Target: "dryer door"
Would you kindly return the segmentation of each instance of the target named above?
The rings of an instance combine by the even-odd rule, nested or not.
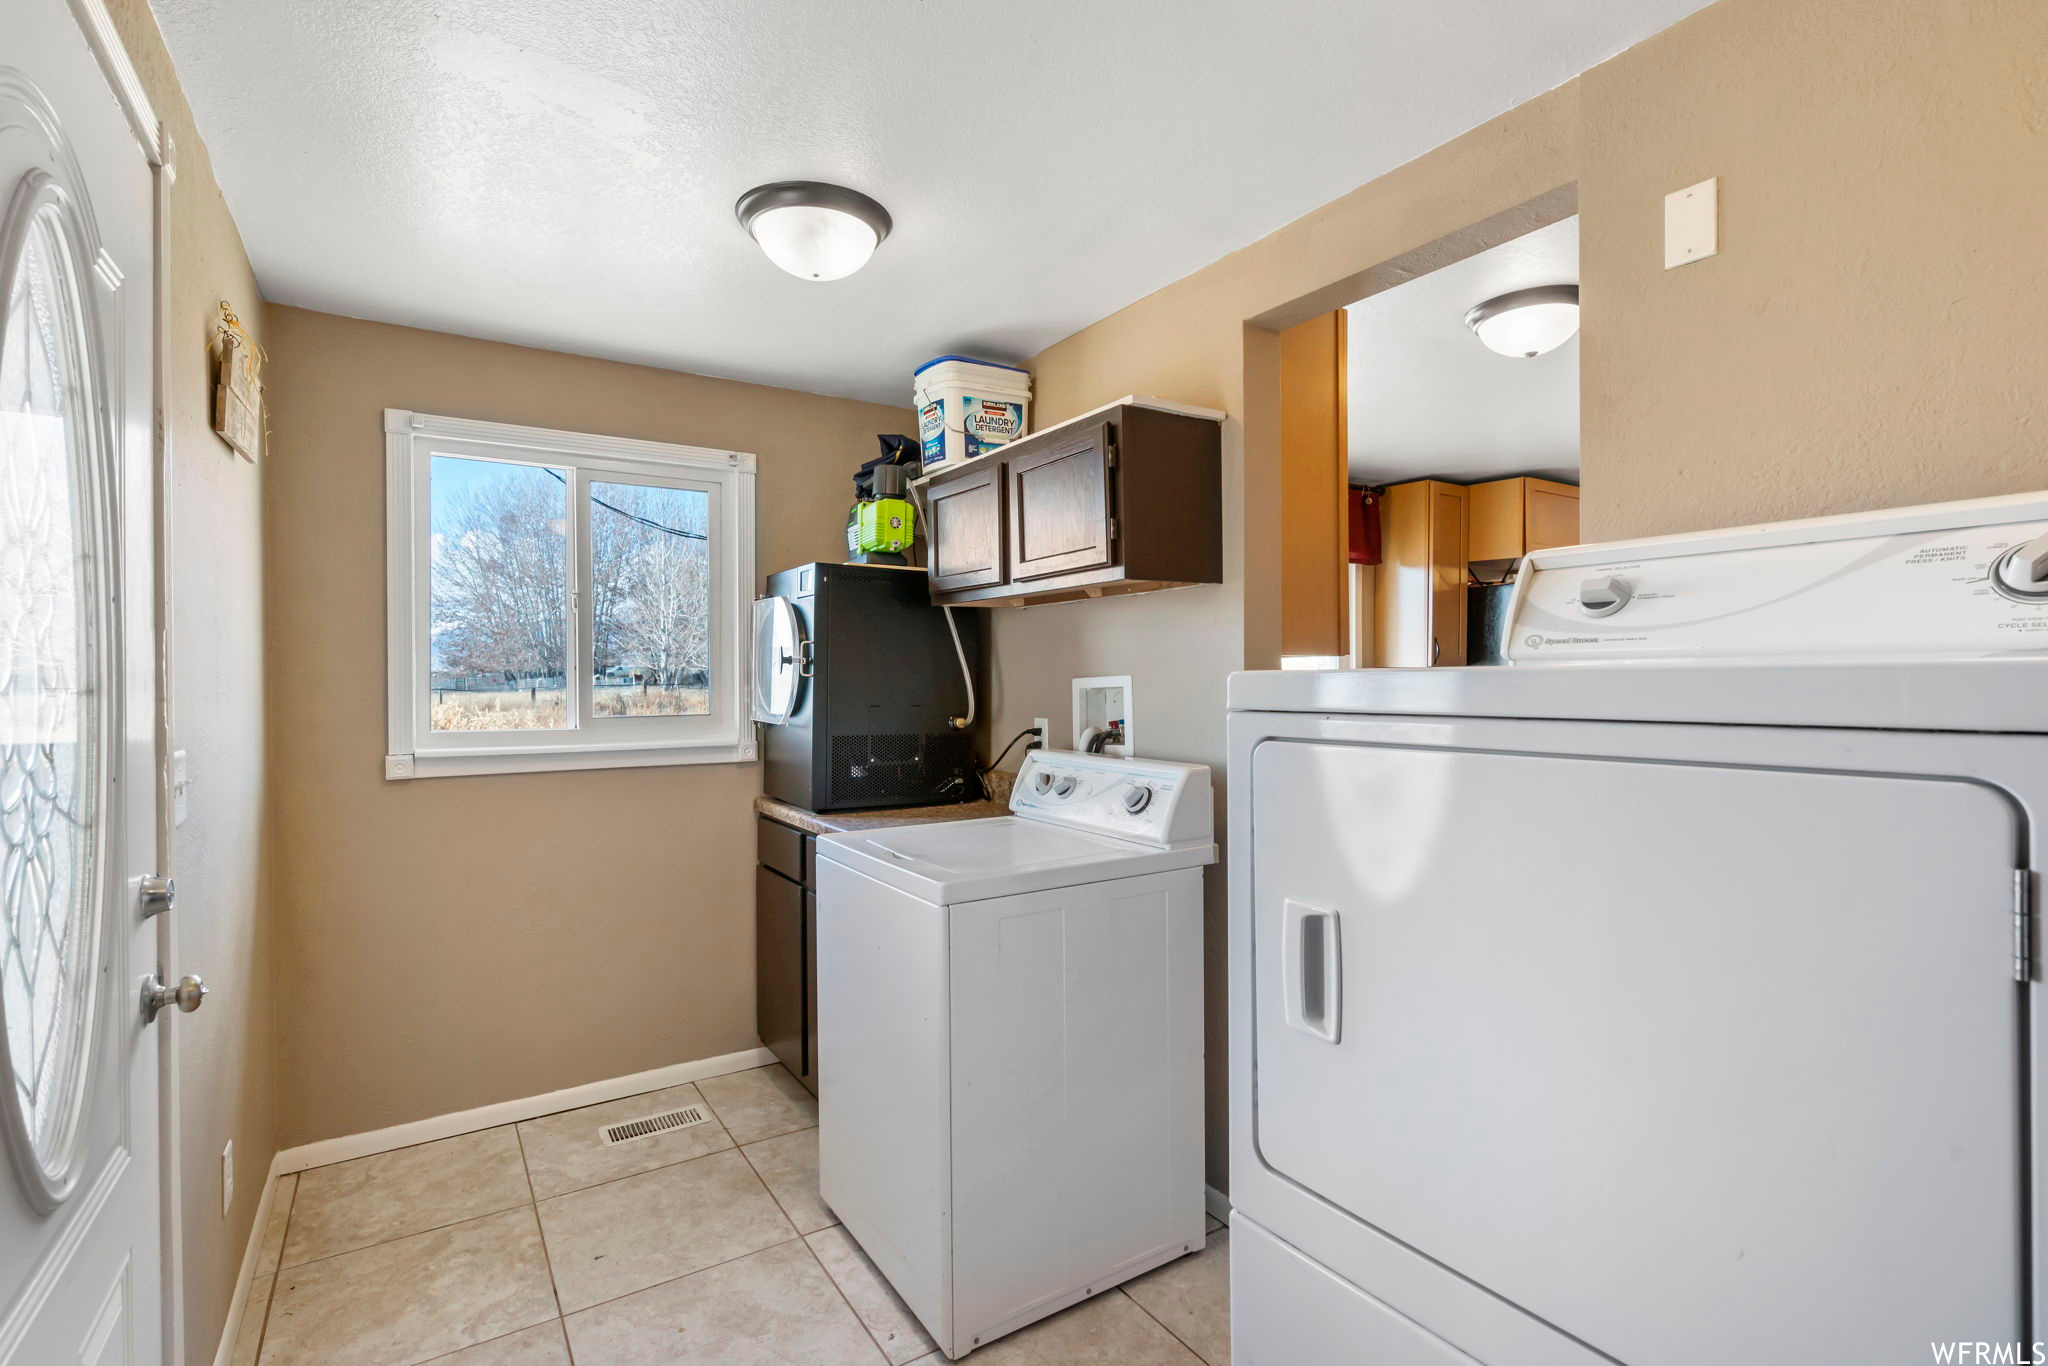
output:
[[[1253,755],[1255,1129],[1261,1161],[1286,1178],[1615,1360],[1664,1366],[1725,1366],[1726,1362],[1904,1360],[1956,1336],[2010,1341],[2022,1327],[2021,997],[2012,979],[2016,811],[1992,790],[1958,782],[1732,767],[1268,740]]]
[[[810,671],[811,644],[805,636],[798,613],[790,599],[777,596],[754,600],[753,721],[776,725],[784,724],[797,707],[800,687]]]

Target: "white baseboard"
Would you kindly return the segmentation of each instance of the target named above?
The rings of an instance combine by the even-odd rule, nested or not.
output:
[[[1228,1225],[1230,1219],[1231,1207],[1228,1197],[1214,1187],[1205,1185],[1205,1204],[1207,1211],[1211,1216]]]
[[[230,1366],[251,1291],[264,1234],[268,1227],[280,1173],[274,1157],[264,1185],[238,1274],[232,1299],[212,1366]]]
[[[494,1127],[775,1063],[775,1055],[764,1047],[750,1049],[367,1132],[335,1138],[280,1151],[273,1158],[239,1272],[230,1309],[214,1359],[214,1366],[230,1366],[280,1176],[308,1169]]]
[[[767,1048],[756,1048],[435,1117],[381,1129],[317,1142],[279,1152],[276,1171],[281,1175],[495,1127],[775,1063],[777,1059]]]

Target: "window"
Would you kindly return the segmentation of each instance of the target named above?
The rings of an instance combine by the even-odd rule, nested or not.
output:
[[[386,410],[389,730],[386,777],[403,778],[553,769],[752,760],[754,751],[747,710],[747,607],[754,587],[752,455]]]

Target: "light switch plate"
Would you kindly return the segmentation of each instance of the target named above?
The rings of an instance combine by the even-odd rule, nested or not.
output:
[[[1718,177],[1713,177],[1667,195],[1665,199],[1665,269],[1670,269],[1716,255],[1718,250]]]
[[[230,1139],[222,1152],[221,1163],[221,1213],[224,1218],[230,1213],[233,1204],[235,1179],[234,1164],[234,1143]]]

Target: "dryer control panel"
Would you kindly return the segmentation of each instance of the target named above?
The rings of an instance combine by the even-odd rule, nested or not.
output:
[[[1213,812],[1208,769],[1204,766],[1042,749],[1027,752],[1011,794],[1010,809],[1019,816],[1164,848],[1213,840]]]
[[[1668,657],[1923,657],[2048,652],[2048,495],[2026,495],[1532,553],[1524,562],[1510,612],[1507,656],[1512,663]]]

